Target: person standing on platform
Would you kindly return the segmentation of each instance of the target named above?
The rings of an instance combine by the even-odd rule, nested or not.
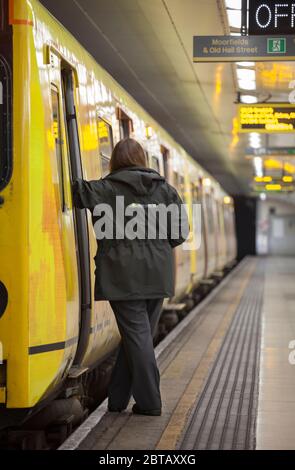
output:
[[[110,174],[100,180],[88,181],[77,179],[73,184],[73,202],[76,208],[82,209],[87,208],[91,210],[94,227],[98,242],[95,277],[95,300],[108,300],[114,313],[122,340],[108,389],[108,411],[120,412],[126,409],[132,394],[135,401],[132,411],[136,414],[157,416],[161,414],[160,376],[156,361],[153,344],[153,337],[156,331],[164,299],[174,296],[174,262],[172,249],[185,241],[189,233],[188,218],[181,199],[176,190],[156,171],[147,167],[145,151],[137,141],[129,138],[120,141],[113,150],[110,162]],[[166,211],[167,218],[166,225],[155,214],[155,208],[166,208],[172,207],[171,211]]]

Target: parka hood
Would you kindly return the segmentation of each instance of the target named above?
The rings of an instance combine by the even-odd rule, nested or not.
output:
[[[156,171],[152,169],[148,168],[136,167],[130,167],[118,170],[107,175],[105,179],[109,181],[115,182],[120,184],[128,186],[131,191],[136,195],[141,196],[148,195],[152,195],[159,185],[165,183],[165,179]]]

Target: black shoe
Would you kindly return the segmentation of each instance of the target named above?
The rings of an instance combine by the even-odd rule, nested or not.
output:
[[[160,416],[161,414],[161,409],[147,410],[143,410],[139,408],[135,403],[132,408],[132,412],[135,414],[151,416]]]

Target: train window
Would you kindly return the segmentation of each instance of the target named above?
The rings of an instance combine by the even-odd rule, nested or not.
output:
[[[120,132],[120,137],[121,139],[128,138],[133,131],[133,123],[131,118],[119,108],[117,108],[117,119],[119,120]]]
[[[144,150],[146,160],[146,164],[149,168],[150,162],[149,152],[147,151],[143,148]]]
[[[151,168],[155,170],[160,173],[160,166],[158,157],[154,156],[152,156],[151,159]]]
[[[199,203],[200,201],[200,191],[197,185],[193,183],[191,183],[191,187],[192,203],[195,204]]]
[[[98,134],[100,153],[101,157],[102,169],[102,177],[106,176],[109,172],[109,164],[111,156],[113,149],[113,136],[112,129],[111,125],[104,120],[98,116],[97,126],[98,130]]]
[[[110,173],[110,159],[107,157],[103,155],[101,157],[102,173],[102,177],[104,177]]]
[[[10,67],[2,55],[0,55],[0,143],[1,141],[0,150],[0,190],[6,186],[10,178],[12,170],[12,128],[11,130],[12,122],[12,104],[11,102],[12,98],[11,91],[11,78]]]
[[[165,178],[168,178],[169,176],[169,161],[170,153],[168,149],[162,145],[161,146],[161,152],[163,157],[164,171]]]
[[[105,157],[110,159],[111,157],[112,152],[113,148],[113,136],[112,129],[111,125],[104,120],[102,118],[98,117],[97,125],[99,142],[100,154]]]
[[[177,172],[175,170],[173,173],[173,183],[175,187],[179,193],[182,199],[184,198],[184,177]]]
[[[52,113],[52,131],[55,142],[55,152],[57,161],[59,192],[60,190],[60,198],[62,210],[65,211],[65,203],[64,180],[63,161],[62,152],[62,148],[63,142],[61,138],[61,122],[59,104],[59,95],[58,91],[54,86],[51,89]]]
[[[9,23],[9,5],[11,2],[1,0],[0,5],[0,190],[3,190],[9,182],[12,174],[12,122],[13,124],[12,113],[13,108],[12,103],[12,64],[13,60],[12,41],[12,27]]]

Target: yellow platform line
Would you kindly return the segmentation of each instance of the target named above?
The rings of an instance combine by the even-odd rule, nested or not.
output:
[[[198,396],[202,389],[204,382],[222,344],[222,342],[226,334],[248,283],[253,274],[256,265],[256,261],[252,260],[250,267],[234,300],[230,305],[206,351],[178,403],[170,419],[168,424],[159,441],[156,447],[157,450],[175,450],[178,443],[182,435],[188,420],[190,412],[196,401]]]

